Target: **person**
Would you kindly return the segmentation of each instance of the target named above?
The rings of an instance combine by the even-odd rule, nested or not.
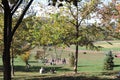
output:
[[[65,58],[62,60],[62,64],[66,64],[66,59]]]
[[[52,65],[52,62],[50,62],[50,65]]]
[[[51,62],[53,63],[51,64],[54,64],[55,60],[53,58]]]
[[[41,73],[39,74],[42,74],[44,73],[44,68],[42,66],[39,72]]]
[[[50,63],[50,65],[56,65],[55,60],[53,58]]]
[[[53,75],[55,72],[55,68],[52,67],[50,70],[50,71]]]

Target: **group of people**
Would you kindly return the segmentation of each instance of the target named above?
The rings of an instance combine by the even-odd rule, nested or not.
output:
[[[62,62],[62,64],[66,64],[66,59],[64,57],[61,61],[61,59],[57,60],[59,59],[51,59],[50,64],[51,65],[55,65],[59,63],[60,62]],[[40,74],[46,73],[47,71],[46,72],[45,68],[41,67],[39,71]],[[56,72],[55,68],[53,67],[51,68],[50,68],[49,72],[53,73],[52,74]]]
[[[44,69],[46,68],[41,67],[41,69],[39,71],[40,75],[41,74],[48,72]],[[49,72],[53,74],[55,73],[55,69],[56,68],[52,67]]]
[[[53,59],[50,61],[50,65],[56,65],[56,63],[58,63],[62,62],[62,64],[66,64],[66,59],[64,57],[61,61],[61,59]]]

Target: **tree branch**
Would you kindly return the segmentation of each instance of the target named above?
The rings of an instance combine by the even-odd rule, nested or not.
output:
[[[75,15],[74,15],[72,10],[70,5],[69,9],[71,14],[75,20],[77,20]]]
[[[22,19],[23,19],[25,14],[34,0],[30,0],[28,4],[26,6],[23,11],[16,24],[13,29],[11,37],[12,38],[15,32],[19,26],[22,21]]]
[[[75,26],[77,25],[72,21],[69,20],[69,22]]]
[[[9,5],[8,1],[6,0],[2,0],[3,8],[4,9],[9,9],[8,11],[10,11],[10,6]],[[1,6],[2,6],[2,5],[1,4]]]
[[[12,6],[11,11],[12,16],[18,8],[22,2],[24,0],[17,0],[17,2]]]
[[[0,6],[3,10],[4,8],[0,2]]]
[[[78,22],[78,26],[80,26],[82,22],[85,18],[84,17]]]
[[[19,1],[20,0],[18,0],[12,5],[11,10],[16,6],[16,5]]]

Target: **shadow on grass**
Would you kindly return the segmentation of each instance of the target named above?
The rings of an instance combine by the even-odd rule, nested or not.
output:
[[[101,72],[102,75],[118,75],[119,71],[104,71],[106,72]],[[120,80],[120,79],[119,78],[119,80]]]
[[[120,67],[120,65],[114,65],[114,67]]]
[[[48,72],[49,72],[51,68],[53,68],[53,66],[51,67],[49,66],[31,66],[29,69],[29,70],[24,66],[16,66],[15,65],[14,70],[17,71],[27,72],[25,71],[30,72],[38,72],[39,71],[41,67],[44,67],[45,71]],[[59,67],[54,66],[55,70],[58,71],[71,71],[71,70],[67,68]]]
[[[94,65],[80,65],[77,67],[89,67]]]
[[[90,76],[90,77],[86,77],[86,76],[74,76],[74,75],[73,76],[65,76],[65,75],[64,76],[56,76],[54,77],[53,76],[51,77],[49,76],[49,77],[38,77],[36,76],[36,77],[28,78],[26,79],[24,78],[24,80],[120,80],[120,78],[114,78],[112,79],[112,78],[100,78],[100,77]],[[14,80],[19,80],[19,79],[14,79]],[[21,79],[20,80],[21,80]]]

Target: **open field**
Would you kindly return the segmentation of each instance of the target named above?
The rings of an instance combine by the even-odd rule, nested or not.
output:
[[[78,69],[78,73],[80,74],[74,75],[73,72],[73,67],[70,67],[69,64],[69,54],[74,52],[75,47],[73,44],[71,47],[63,49],[57,49],[57,55],[67,59],[67,64],[63,64],[60,62],[61,63],[56,63],[56,65],[52,65],[48,64],[44,65],[43,63],[39,62],[34,58],[35,54],[35,50],[31,52],[31,56],[29,60],[29,64],[31,65],[29,71],[26,71],[25,63],[22,61],[20,56],[17,56],[17,59],[16,57],[14,62],[15,68],[15,75],[14,80],[32,80],[40,80],[36,78],[44,77],[48,77],[63,76],[75,76],[92,77],[99,77],[104,79],[105,80],[113,80],[120,70],[120,58],[115,58],[114,56],[114,65],[115,63],[114,70],[112,71],[107,71],[103,70],[103,64],[105,56],[105,52],[106,53],[110,50],[114,51],[113,52],[113,55],[118,54],[119,54],[120,49],[119,44],[120,46],[120,41],[111,41],[112,45],[111,45],[104,41],[100,41],[102,42],[97,42],[94,44],[99,45],[100,45],[104,47],[101,51],[96,51],[86,50],[84,47],[80,48],[79,49],[79,56]],[[50,55],[46,57],[49,59],[52,57],[56,56],[53,49],[53,51],[48,51],[47,53],[51,54]],[[39,70],[42,66],[47,70],[47,73],[43,74],[41,74],[40,75]],[[0,80],[2,80],[2,60],[0,57],[0,71],[1,69],[0,76]],[[55,74],[51,74],[49,71],[49,70],[51,67],[55,67],[56,71],[56,73]],[[86,52],[86,54],[83,53]]]

